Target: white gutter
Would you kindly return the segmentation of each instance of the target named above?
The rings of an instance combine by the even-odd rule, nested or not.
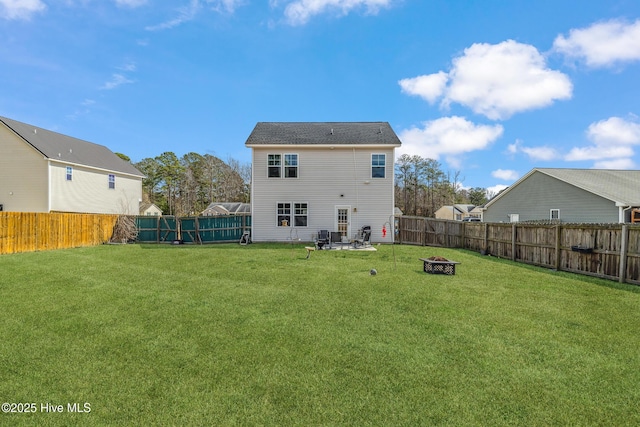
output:
[[[625,223],[625,211],[629,210],[633,207],[632,206],[628,206],[624,203],[616,202],[616,204],[615,204],[619,209],[619,223]]]

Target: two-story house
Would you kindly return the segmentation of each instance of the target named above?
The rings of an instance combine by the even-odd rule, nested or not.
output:
[[[251,196],[252,228],[252,240],[256,242],[265,241],[311,240],[319,230],[330,230],[350,239],[362,226],[371,226],[371,242],[393,243],[394,187],[394,150],[402,144],[388,122],[259,122],[246,141],[246,146],[252,149],[252,192]]]
[[[0,210],[17,212],[70,212],[81,213],[138,214],[142,193],[142,180],[144,176],[130,163],[122,159],[104,146],[92,143],[0,116]]]

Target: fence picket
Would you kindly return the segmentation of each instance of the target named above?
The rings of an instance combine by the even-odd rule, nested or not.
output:
[[[0,212],[0,255],[5,254],[97,245],[107,242],[111,237],[118,215],[102,214],[48,213],[13,212]]]
[[[640,226],[623,224],[555,224],[499,223],[463,223],[456,221],[417,217],[403,217],[399,220],[399,234],[401,243],[428,246],[441,246],[467,249],[524,263],[640,285]],[[426,240],[417,232],[419,222],[430,237]]]

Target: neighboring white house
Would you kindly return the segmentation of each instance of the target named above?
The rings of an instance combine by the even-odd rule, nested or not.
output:
[[[640,207],[640,170],[613,170],[546,168],[535,168],[486,204],[483,213],[483,222],[508,222],[549,220],[576,223],[629,223],[634,208]]]
[[[71,212],[82,213],[137,214],[142,196],[142,180],[144,176],[132,165],[122,159],[105,147],[0,116],[0,205],[4,211],[25,212]]]
[[[259,122],[246,141],[246,146],[252,149],[252,185],[251,204],[253,241],[287,241],[291,239],[310,241],[320,229],[335,232],[350,238],[363,226],[371,226],[371,242],[393,242],[394,202],[394,150],[402,144],[388,122],[307,122],[301,123]]]
[[[140,209],[139,214],[143,216],[162,216],[162,211],[158,206],[153,203],[141,203],[140,205]]]
[[[462,204],[455,204],[453,205],[448,205],[440,207],[435,213],[435,218],[439,219],[443,219],[461,221],[467,218],[476,217],[472,214],[472,210],[476,207],[474,205]]]

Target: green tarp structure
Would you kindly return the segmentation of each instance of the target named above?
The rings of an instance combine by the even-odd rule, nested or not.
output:
[[[171,243],[175,241],[181,241],[185,243],[206,243],[239,241],[245,231],[250,231],[251,215],[232,215],[230,216],[186,217],[162,216],[140,216],[136,217],[138,232],[137,241],[141,243]]]

